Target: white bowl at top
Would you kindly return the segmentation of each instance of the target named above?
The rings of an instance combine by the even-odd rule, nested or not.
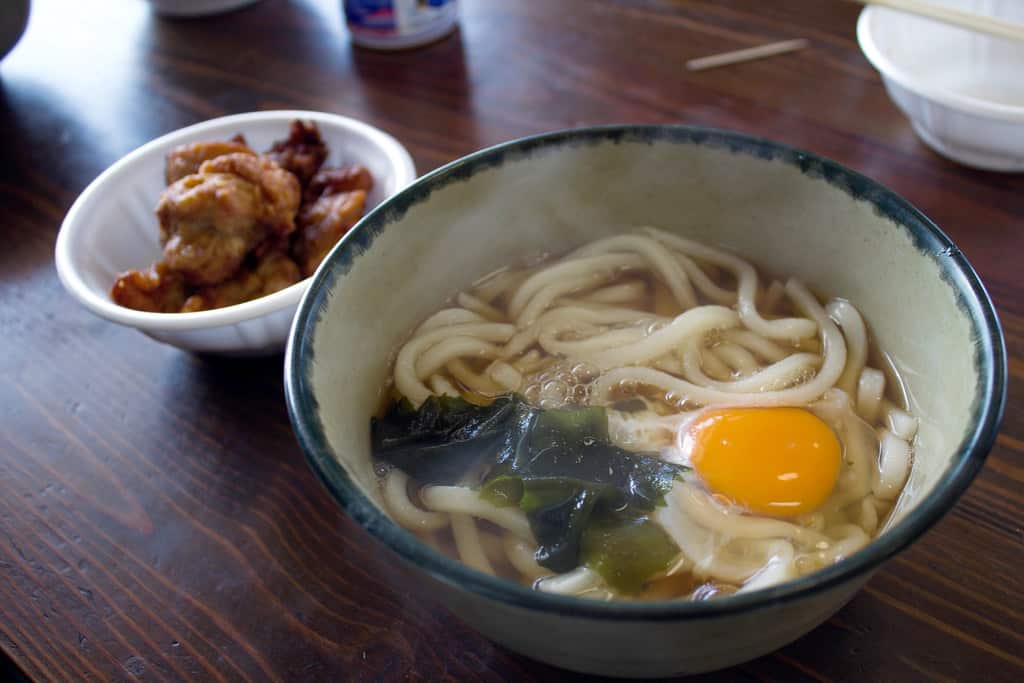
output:
[[[240,132],[255,150],[267,149],[274,141],[287,138],[291,120],[315,121],[330,152],[326,164],[360,163],[372,173],[375,182],[367,202],[367,211],[413,181],[416,175],[411,157],[398,140],[378,129],[353,119],[329,113],[305,111],[265,111],[221,117],[177,130],[139,147],[109,167],[86,188],[70,208],[62,224],[56,243],[56,266],[63,285],[76,299],[97,315],[117,323],[135,327],[156,340],[195,352],[235,355],[260,355],[282,351],[298,303],[308,284],[308,278],[275,293],[237,305],[193,313],[152,313],[125,308],[111,301],[109,291],[117,275],[125,270],[146,268],[161,256],[157,218],[152,211],[164,187],[165,155],[178,145],[200,141],[227,139]]]
[[[168,17],[181,18],[203,17],[239,9],[255,3],[260,0],[147,0],[157,14]]]
[[[995,171],[1024,171],[1024,43],[976,33],[917,16],[878,7],[868,7],[861,13],[857,31],[859,43],[868,60],[879,70],[890,97],[909,118],[917,135],[938,153],[968,166]],[[937,4],[1024,23],[1024,3],[1020,0],[931,0]]]

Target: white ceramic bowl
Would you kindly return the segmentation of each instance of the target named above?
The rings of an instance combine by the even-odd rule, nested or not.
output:
[[[148,0],[154,11],[162,16],[177,18],[190,18],[207,16],[230,11],[254,4],[260,0]]]
[[[195,141],[226,139],[240,132],[256,150],[267,149],[274,141],[287,137],[290,122],[296,118],[315,122],[331,152],[327,164],[361,163],[371,171],[375,182],[367,202],[371,208],[413,181],[416,175],[411,156],[395,138],[365,123],[334,114],[305,111],[265,111],[222,117],[180,129],[143,145],[109,167],[86,188],[71,207],[62,224],[56,243],[56,263],[59,276],[66,289],[92,312],[111,321],[136,328],[155,339],[190,351],[231,355],[260,355],[282,351],[296,307],[309,282],[308,278],[279,292],[234,306],[193,313],[157,313],[138,311],[117,305],[110,299],[109,291],[118,274],[129,269],[147,267],[161,256],[157,219],[152,211],[164,186],[165,155],[176,146]]]
[[[857,31],[859,43],[868,60],[879,70],[890,97],[909,118],[915,131],[924,142],[938,153],[968,166],[995,171],[1024,171],[1024,44],[968,31],[916,16],[878,7],[869,7],[861,12]],[[932,0],[936,3],[1024,23],[1024,3],[1020,0]]]
[[[739,134],[683,127],[643,126],[572,130],[513,142],[474,154],[425,176],[369,214],[326,259],[301,303],[286,355],[286,396],[293,425],[311,466],[342,507],[373,536],[412,566],[437,598],[471,626],[513,650],[562,667],[615,676],[665,676],[723,668],[770,652],[819,625],[850,599],[879,565],[907,546],[952,507],[981,466],[995,438],[1005,400],[1006,360],[996,313],[975,273],[957,248],[927,218],[896,195],[859,174],[812,154]],[[735,251],[775,274],[796,274],[817,292],[855,301],[881,347],[899,362],[922,421],[911,478],[891,521],[881,536],[860,552],[827,569],[778,586],[710,601],[603,602],[544,593],[472,570],[428,547],[386,516],[371,459],[369,420],[379,404],[395,350],[415,325],[482,274],[544,252],[560,253],[586,242],[637,225],[654,225]]]

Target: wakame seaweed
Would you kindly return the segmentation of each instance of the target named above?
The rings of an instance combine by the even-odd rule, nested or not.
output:
[[[607,415],[603,406],[545,410],[532,408],[515,395],[500,397],[488,406],[477,406],[455,397],[432,397],[416,410],[406,400],[393,405],[385,416],[370,423],[374,455],[395,465],[423,484],[449,484],[460,482],[478,464],[483,472],[481,496],[498,505],[517,505],[525,512],[539,547],[535,558],[541,565],[556,572],[569,571],[583,563],[600,573],[613,588],[634,593],[649,576],[665,568],[678,551],[673,542],[647,515],[662,501],[683,468],[648,454],[631,452],[614,445],[609,437]]]
[[[518,504],[526,514],[539,545],[536,558],[540,565],[557,572],[569,571],[581,564],[581,543],[588,529],[595,524],[610,528],[620,525],[635,526],[640,518],[662,503],[674,480],[684,469],[651,455],[631,452],[610,443],[606,410],[602,407],[531,410],[517,421],[519,432],[502,454],[483,487],[483,495],[493,501],[503,495],[508,503]],[[614,552],[605,563],[609,571],[602,571],[603,566],[591,566],[614,586],[613,574],[627,575],[629,571],[614,572]]]
[[[417,409],[405,398],[392,404],[383,417],[371,419],[371,443],[374,456],[394,465],[422,484],[457,484],[474,465],[488,457],[496,458],[503,448],[522,400],[513,396],[500,397],[488,406],[479,406],[457,397],[431,396]]]

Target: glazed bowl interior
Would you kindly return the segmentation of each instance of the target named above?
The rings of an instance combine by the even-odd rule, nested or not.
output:
[[[304,299],[292,331],[286,363],[286,383],[293,426],[314,469],[348,513],[398,554],[446,584],[524,607],[601,617],[670,618],[766,605],[866,573],[912,541],[949,509],[980,467],[995,435],[1004,399],[1005,361],[998,321],[981,284],[961,253],[924,216],[886,189],[831,162],[786,147],[736,134],[683,127],[626,127],[577,130],[526,139],[481,152],[426,176],[370,214],[331,254]],[[732,250],[775,275],[795,275],[823,295],[845,297],[859,306],[878,344],[902,370],[915,412],[923,418],[911,478],[889,527],[869,548],[821,572],[772,588],[709,602],[602,603],[546,594],[477,573],[433,551],[387,519],[370,457],[369,419],[379,405],[393,353],[414,326],[482,274],[547,253],[559,253],[602,236],[647,224]]]

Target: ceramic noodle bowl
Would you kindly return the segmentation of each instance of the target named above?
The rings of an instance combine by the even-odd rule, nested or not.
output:
[[[429,593],[480,632],[517,652],[561,667],[611,676],[661,676],[701,672],[730,666],[770,652],[803,635],[838,611],[885,561],[908,546],[952,507],[980,468],[996,434],[1005,398],[1005,354],[998,320],[980,281],[959,250],[923,215],[895,194],[834,162],[777,144],[733,133],[686,127],[655,126],[579,129],[515,141],[471,155],[427,175],[374,210],[331,252],[303,299],[290,338],[285,367],[290,417],[312,468],[344,510],[388,551],[403,559],[430,587]],[[599,601],[547,593],[477,572],[427,546],[387,517],[371,457],[369,421],[379,406],[395,352],[414,326],[483,274],[545,254],[561,254],[588,241],[648,224],[737,253],[769,273],[795,275],[820,295],[846,297],[860,309],[874,336],[874,343],[897,363],[920,424],[910,479],[884,531],[863,550],[820,571],[772,587],[706,601]]]

